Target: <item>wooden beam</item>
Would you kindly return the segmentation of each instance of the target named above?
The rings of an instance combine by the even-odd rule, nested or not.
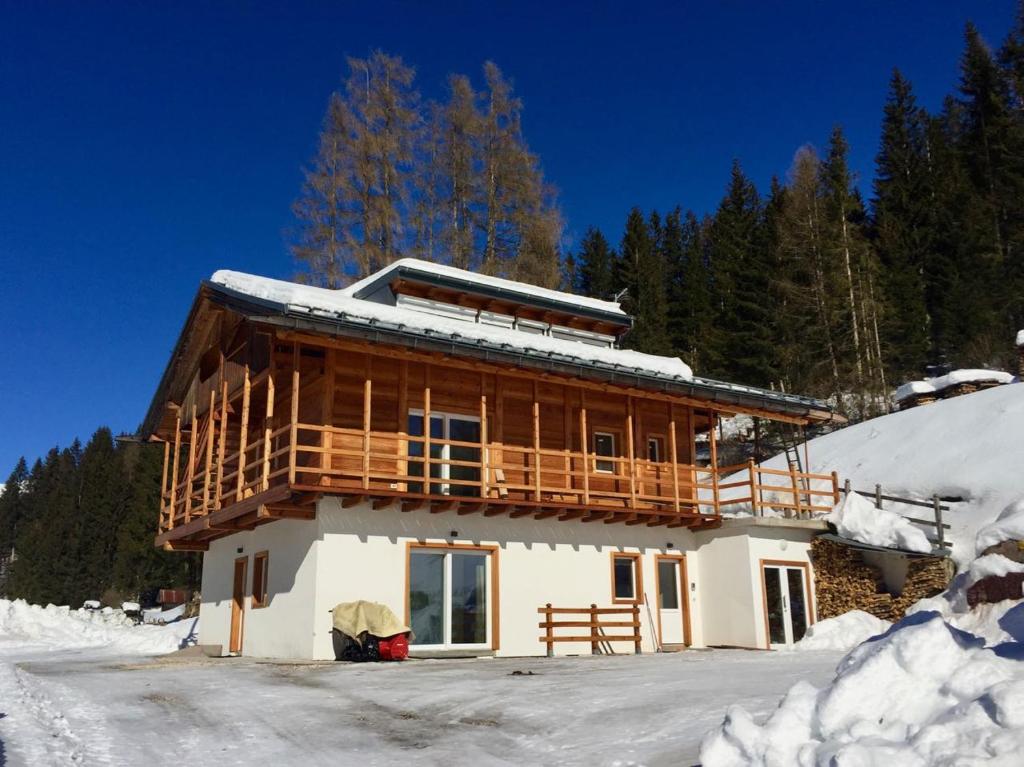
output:
[[[583,468],[583,501],[584,505],[590,504],[589,491],[589,479],[591,471],[590,462],[588,456],[588,449],[589,441],[587,421],[587,414],[585,394],[585,389],[579,389],[580,395],[580,438]]]
[[[250,409],[251,391],[250,368],[247,361],[244,370],[242,407],[240,427],[239,446],[239,463],[237,471],[237,478],[235,499],[237,503],[242,500],[243,486],[245,483],[246,450],[247,446],[248,424]]]
[[[431,490],[431,406],[431,367],[428,363],[424,368],[423,413],[423,424],[422,428],[423,434],[423,475],[424,479],[423,492],[429,494]]]
[[[325,353],[323,390],[321,404],[321,424],[333,427],[334,423],[334,416],[333,412],[335,391],[336,360],[337,352],[333,349],[327,349]],[[321,447],[323,451],[320,456],[321,469],[325,472],[332,470],[333,432],[325,430],[321,434]],[[330,475],[324,473],[319,480],[321,484],[330,485]]]
[[[490,474],[487,445],[488,439],[487,397],[486,382],[486,373],[480,373],[480,401],[479,405],[480,431],[480,461],[481,465],[480,474],[481,487],[480,492],[482,498],[487,498],[489,494],[489,482]]]
[[[226,453],[226,442],[229,418],[228,383],[224,375],[224,356],[222,352],[220,365],[221,369],[221,408],[217,455],[216,481],[214,499],[214,509],[219,510],[222,505],[224,465]]]
[[[625,427],[627,439],[627,450],[629,477],[629,485],[630,507],[636,509],[635,455],[634,434],[634,422],[633,413],[634,403],[632,395],[626,397],[626,422]]]
[[[289,484],[294,484],[296,480],[297,446],[298,436],[299,401],[300,381],[300,344],[296,341],[293,345],[292,378],[292,383],[290,417],[288,479]]]
[[[411,512],[423,508],[427,503],[426,499],[412,499],[402,503],[400,508],[402,512]]]
[[[504,375],[521,379],[547,381],[615,394],[628,394],[650,400],[669,401],[705,410],[713,405],[709,400],[686,395],[667,394],[659,391],[632,386],[603,383],[539,370],[521,370],[493,363],[444,357],[444,364],[448,367]],[[437,354],[347,339],[329,337],[298,331],[280,331],[277,336],[283,340],[298,340],[306,344],[324,347],[330,347],[363,353],[367,352],[384,357],[429,363],[437,361]],[[832,415],[828,413],[816,411],[809,416],[794,416],[765,409],[731,404],[714,409],[725,414],[746,414],[786,423],[803,424],[813,421],[828,421]]]
[[[465,515],[483,512],[488,508],[488,504],[484,503],[470,503],[465,502],[460,503],[455,512],[459,515]]]
[[[451,500],[453,501],[431,501],[429,511],[433,514],[442,513],[454,509],[458,502]]]
[[[713,495],[713,507],[716,516],[720,514],[719,484],[718,473],[717,444],[717,415],[709,410],[709,424],[710,422],[709,435],[710,464]]]
[[[361,495],[346,496],[342,501],[342,508],[352,508],[362,503],[367,500],[367,496],[359,494]]]
[[[263,469],[261,486],[264,491],[269,489],[270,472],[271,466],[270,456],[272,452],[272,421],[274,413],[274,398],[275,392],[273,375],[269,374],[267,378],[267,396],[264,427],[263,454]]]
[[[511,506],[510,508],[509,515],[510,518],[517,518],[534,514],[536,510],[531,507],[523,507]]]
[[[610,510],[590,510],[586,516],[582,518],[582,522],[586,523],[603,520],[614,513]]]
[[[185,512],[184,517],[186,525],[191,520],[192,498],[192,483],[194,475],[194,465],[196,458],[196,443],[198,436],[197,413],[197,408],[195,402],[193,402],[191,413],[191,430],[189,440],[189,449],[188,464],[186,468],[185,497]]]
[[[207,420],[207,442],[206,447],[202,502],[202,514],[208,513],[210,500],[209,495],[213,465],[213,461],[215,441],[215,422],[216,390],[211,387]]]
[[[541,463],[540,440],[540,408],[538,398],[538,382],[534,379],[532,389],[533,400],[532,403],[532,424],[533,446],[534,474],[534,500],[538,502],[541,500]]]
[[[176,513],[176,497],[178,481],[180,455],[181,427],[181,413],[179,408],[175,420],[175,426],[174,449],[172,475],[170,490],[170,504],[168,524],[168,530],[173,529]]]
[[[364,358],[364,365],[363,420],[363,438],[362,443],[363,447],[362,464],[362,489],[369,489],[370,453],[371,407],[372,397],[372,357],[368,353]]]
[[[675,407],[675,403],[669,403],[669,429],[670,451],[670,458],[672,465],[672,476],[673,488],[674,510],[678,513],[680,510],[680,498],[678,468],[678,460],[676,426]]]
[[[399,444],[398,449],[399,460],[398,465],[398,473],[403,476],[408,476],[408,425],[409,417],[408,394],[408,360],[400,360],[397,406],[397,417]],[[398,484],[398,490],[408,491],[408,483],[402,482]]]
[[[383,498],[377,498],[372,501],[372,510],[379,510],[387,508],[395,504],[397,499],[393,497],[387,497]]]
[[[205,542],[179,541],[170,541],[164,543],[162,547],[165,551],[207,551],[210,545]]]

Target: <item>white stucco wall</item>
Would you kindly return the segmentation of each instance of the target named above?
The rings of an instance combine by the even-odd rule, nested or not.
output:
[[[497,547],[499,628],[498,656],[543,655],[538,608],[549,602],[556,607],[612,606],[612,552],[640,553],[643,589],[651,608],[641,605],[643,651],[654,651],[653,632],[658,620],[656,597],[656,555],[686,555],[687,581],[681,589],[689,614],[691,646],[723,645],[766,648],[760,559],[807,562],[814,526],[763,521],[757,524],[727,521],[721,529],[694,533],[684,529],[541,520],[449,512],[432,514],[425,510],[403,513],[396,507],[374,511],[368,502],[346,510],[335,497],[319,501],[316,521],[281,520],[213,542],[204,559],[201,643],[228,647],[234,560],[241,555],[249,557],[243,651],[248,656],[333,659],[331,610],[337,603],[362,599],[384,603],[404,620],[407,583],[407,544],[411,542],[468,544]],[[252,555],[269,550],[268,607],[251,610]],[[556,654],[589,654],[589,643],[556,643]],[[616,643],[616,652],[633,652],[630,643]]]
[[[229,646],[234,563],[238,557],[248,557],[242,654],[257,657],[309,658],[313,651],[313,609],[316,587],[317,530],[314,522],[291,520],[280,520],[246,532],[239,532],[213,542],[204,554],[202,586],[202,600],[199,640],[201,644],[220,645],[226,654]],[[265,608],[251,609],[253,554],[264,550],[269,552],[267,588],[269,602]]]

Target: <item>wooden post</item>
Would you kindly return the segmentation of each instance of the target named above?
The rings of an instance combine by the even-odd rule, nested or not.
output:
[[[216,398],[216,393],[215,389],[211,388],[207,418],[207,431],[205,464],[203,486],[202,507],[201,514],[207,514],[209,509],[209,495],[213,466],[214,444],[214,434]]]
[[[937,547],[941,550],[945,550],[944,529],[941,503],[938,494],[933,494],[932,500],[935,517],[935,523],[937,534]]]
[[[269,478],[271,465],[270,461],[270,457],[272,450],[271,438],[272,430],[272,422],[274,411],[274,382],[273,375],[268,370],[267,381],[267,398],[265,416],[263,450],[263,462],[262,481],[261,486],[263,490],[269,489]]]
[[[880,484],[875,484],[875,505],[877,509],[882,509],[881,486]]]
[[[713,499],[713,506],[715,515],[719,517],[720,513],[719,485],[717,459],[717,441],[716,437],[717,413],[708,410],[709,430],[709,442]]]
[[[291,396],[289,446],[288,481],[290,485],[294,485],[296,481],[297,446],[299,407],[300,373],[300,347],[298,342],[293,342],[293,351],[292,388]]]
[[[794,502],[796,517],[800,519],[802,512],[802,507],[797,472],[797,467],[795,462],[790,462],[789,467],[792,490],[794,498]]]
[[[423,473],[424,479],[423,492],[429,495],[431,491],[431,430],[430,426],[431,412],[431,379],[430,375],[431,365],[425,364],[424,370],[423,413]]]
[[[160,516],[158,522],[158,533],[162,532],[164,527],[164,517],[166,512],[169,493],[167,486],[168,467],[170,456],[170,445],[168,441],[164,440],[164,450],[161,487]]]
[[[480,373],[480,462],[481,466],[480,475],[480,496],[486,499],[489,495],[489,472],[488,451],[487,447],[488,439],[487,403],[486,386],[486,374]]]
[[[169,516],[168,529],[173,529],[176,512],[177,491],[180,455],[181,428],[181,412],[179,408],[176,414],[175,425],[174,452],[173,458],[172,475],[170,489],[170,512]]]
[[[633,511],[637,508],[636,501],[635,462],[635,451],[633,427],[634,423],[633,414],[633,399],[631,395],[627,397],[626,429],[627,441],[627,451],[629,478],[630,507]]]
[[[849,496],[852,491],[851,480],[848,478],[844,480],[844,489],[843,491],[845,496]]]
[[[832,479],[833,495],[833,500],[834,504],[838,504],[840,499],[839,480],[837,471],[832,471],[831,474]]]
[[[398,472],[400,476],[408,476],[408,422],[409,418],[408,397],[408,360],[402,358],[400,362],[398,395],[397,406],[398,410],[397,417],[399,442],[397,448],[399,457]],[[408,482],[398,482],[398,489],[404,492],[408,492]]]
[[[564,481],[564,488],[569,491],[573,489],[572,466],[571,451],[572,441],[571,437],[572,425],[570,398],[569,393],[571,389],[567,386],[562,386],[562,393],[563,417],[563,437],[564,457],[563,461]]]
[[[490,465],[496,469],[504,469],[504,457],[502,448],[504,436],[503,426],[504,422],[504,382],[502,376],[495,374],[494,379],[495,392],[494,411],[494,420],[491,438],[493,442],[493,449],[489,459]],[[498,487],[499,495],[502,491]]]
[[[225,378],[221,384],[221,405],[220,424],[217,455],[216,486],[214,501],[214,509],[220,509],[222,505],[224,467],[228,424],[229,419],[228,412],[228,383]],[[222,356],[222,372],[223,370],[223,354]]]
[[[185,522],[187,523],[191,520],[192,498],[192,485],[194,477],[194,470],[196,455],[196,443],[198,435],[197,412],[197,407],[193,402],[191,414],[191,432],[189,442],[189,449],[188,464],[186,468],[185,499]]]
[[[321,408],[322,412],[321,423],[327,427],[334,427],[334,407],[335,381],[337,352],[333,349],[328,349],[325,354],[325,363],[324,378]],[[318,484],[329,486],[331,482],[331,477],[329,473],[333,468],[333,433],[329,431],[322,431],[321,436],[321,446],[322,452],[320,458],[321,477]]]
[[[589,494],[589,478],[591,470],[588,454],[588,438],[587,415],[585,396],[585,390],[580,389],[580,439],[583,467],[583,504],[588,505],[590,501]]]
[[[369,489],[370,456],[371,405],[372,395],[372,359],[371,355],[366,355],[365,360],[364,392],[363,403],[362,478],[362,489]]]
[[[669,403],[669,416],[670,420],[669,427],[670,454],[672,465],[673,496],[674,498],[674,509],[677,513],[680,512],[680,498],[678,468],[678,458],[676,428],[675,407],[675,403]]]
[[[754,516],[761,516],[762,512],[758,497],[759,489],[759,484],[757,481],[757,469],[754,459],[748,460],[749,483],[751,498],[751,507]]]
[[[552,603],[546,603],[544,614],[545,630],[545,639],[547,651],[547,657],[554,657],[554,643],[552,622],[553,618]]]
[[[236,490],[236,502],[242,500],[243,485],[245,484],[245,469],[247,461],[246,452],[247,447],[248,425],[250,410],[251,390],[250,369],[247,361],[244,371],[243,393],[239,443],[239,453]]]
[[[642,654],[642,650],[641,646],[642,642],[642,634],[640,624],[640,610],[638,605],[633,605],[632,610],[632,621],[634,624],[634,633],[635,654],[638,655]]]
[[[535,379],[533,385],[532,421],[533,439],[534,471],[534,501],[541,501],[541,471],[540,436],[540,410],[538,398],[538,385]]]
[[[597,605],[592,603],[589,610],[590,620],[590,631],[592,655],[596,655],[599,654],[599,642]]]

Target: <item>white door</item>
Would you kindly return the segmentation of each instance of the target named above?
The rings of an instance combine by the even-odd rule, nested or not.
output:
[[[686,641],[684,626],[684,614],[686,593],[682,575],[681,558],[659,558],[657,562],[657,604],[659,612],[660,638],[661,645],[683,645]]]
[[[774,649],[789,646],[803,637],[809,622],[809,613],[806,598],[807,593],[805,568],[797,566],[773,565],[764,565],[763,575],[769,646]]]

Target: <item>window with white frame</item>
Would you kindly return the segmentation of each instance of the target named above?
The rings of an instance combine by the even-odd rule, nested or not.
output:
[[[431,482],[428,493],[435,495],[480,496],[479,486],[481,474],[479,466],[465,466],[460,463],[481,463],[481,434],[479,417],[441,412],[432,412],[430,416],[430,478],[438,481]],[[424,457],[424,441],[416,440],[408,444],[408,474],[412,476],[424,476],[424,461],[415,459]],[[422,410],[410,410],[408,420],[408,433],[410,437],[424,438],[424,414]],[[409,492],[418,493],[425,492],[423,483],[409,483]],[[475,444],[449,444],[450,442]]]
[[[492,578],[496,564],[492,551],[485,548],[416,545],[409,549],[408,582],[409,624],[415,635],[412,643],[422,649],[479,648],[492,646]]]
[[[594,471],[601,473],[614,473],[616,464],[614,460],[601,460],[604,458],[614,458],[616,455],[616,441],[614,433],[595,431],[593,437]]]
[[[647,442],[647,459],[652,462],[662,462],[664,459],[664,446],[663,437],[656,435],[649,435]]]

